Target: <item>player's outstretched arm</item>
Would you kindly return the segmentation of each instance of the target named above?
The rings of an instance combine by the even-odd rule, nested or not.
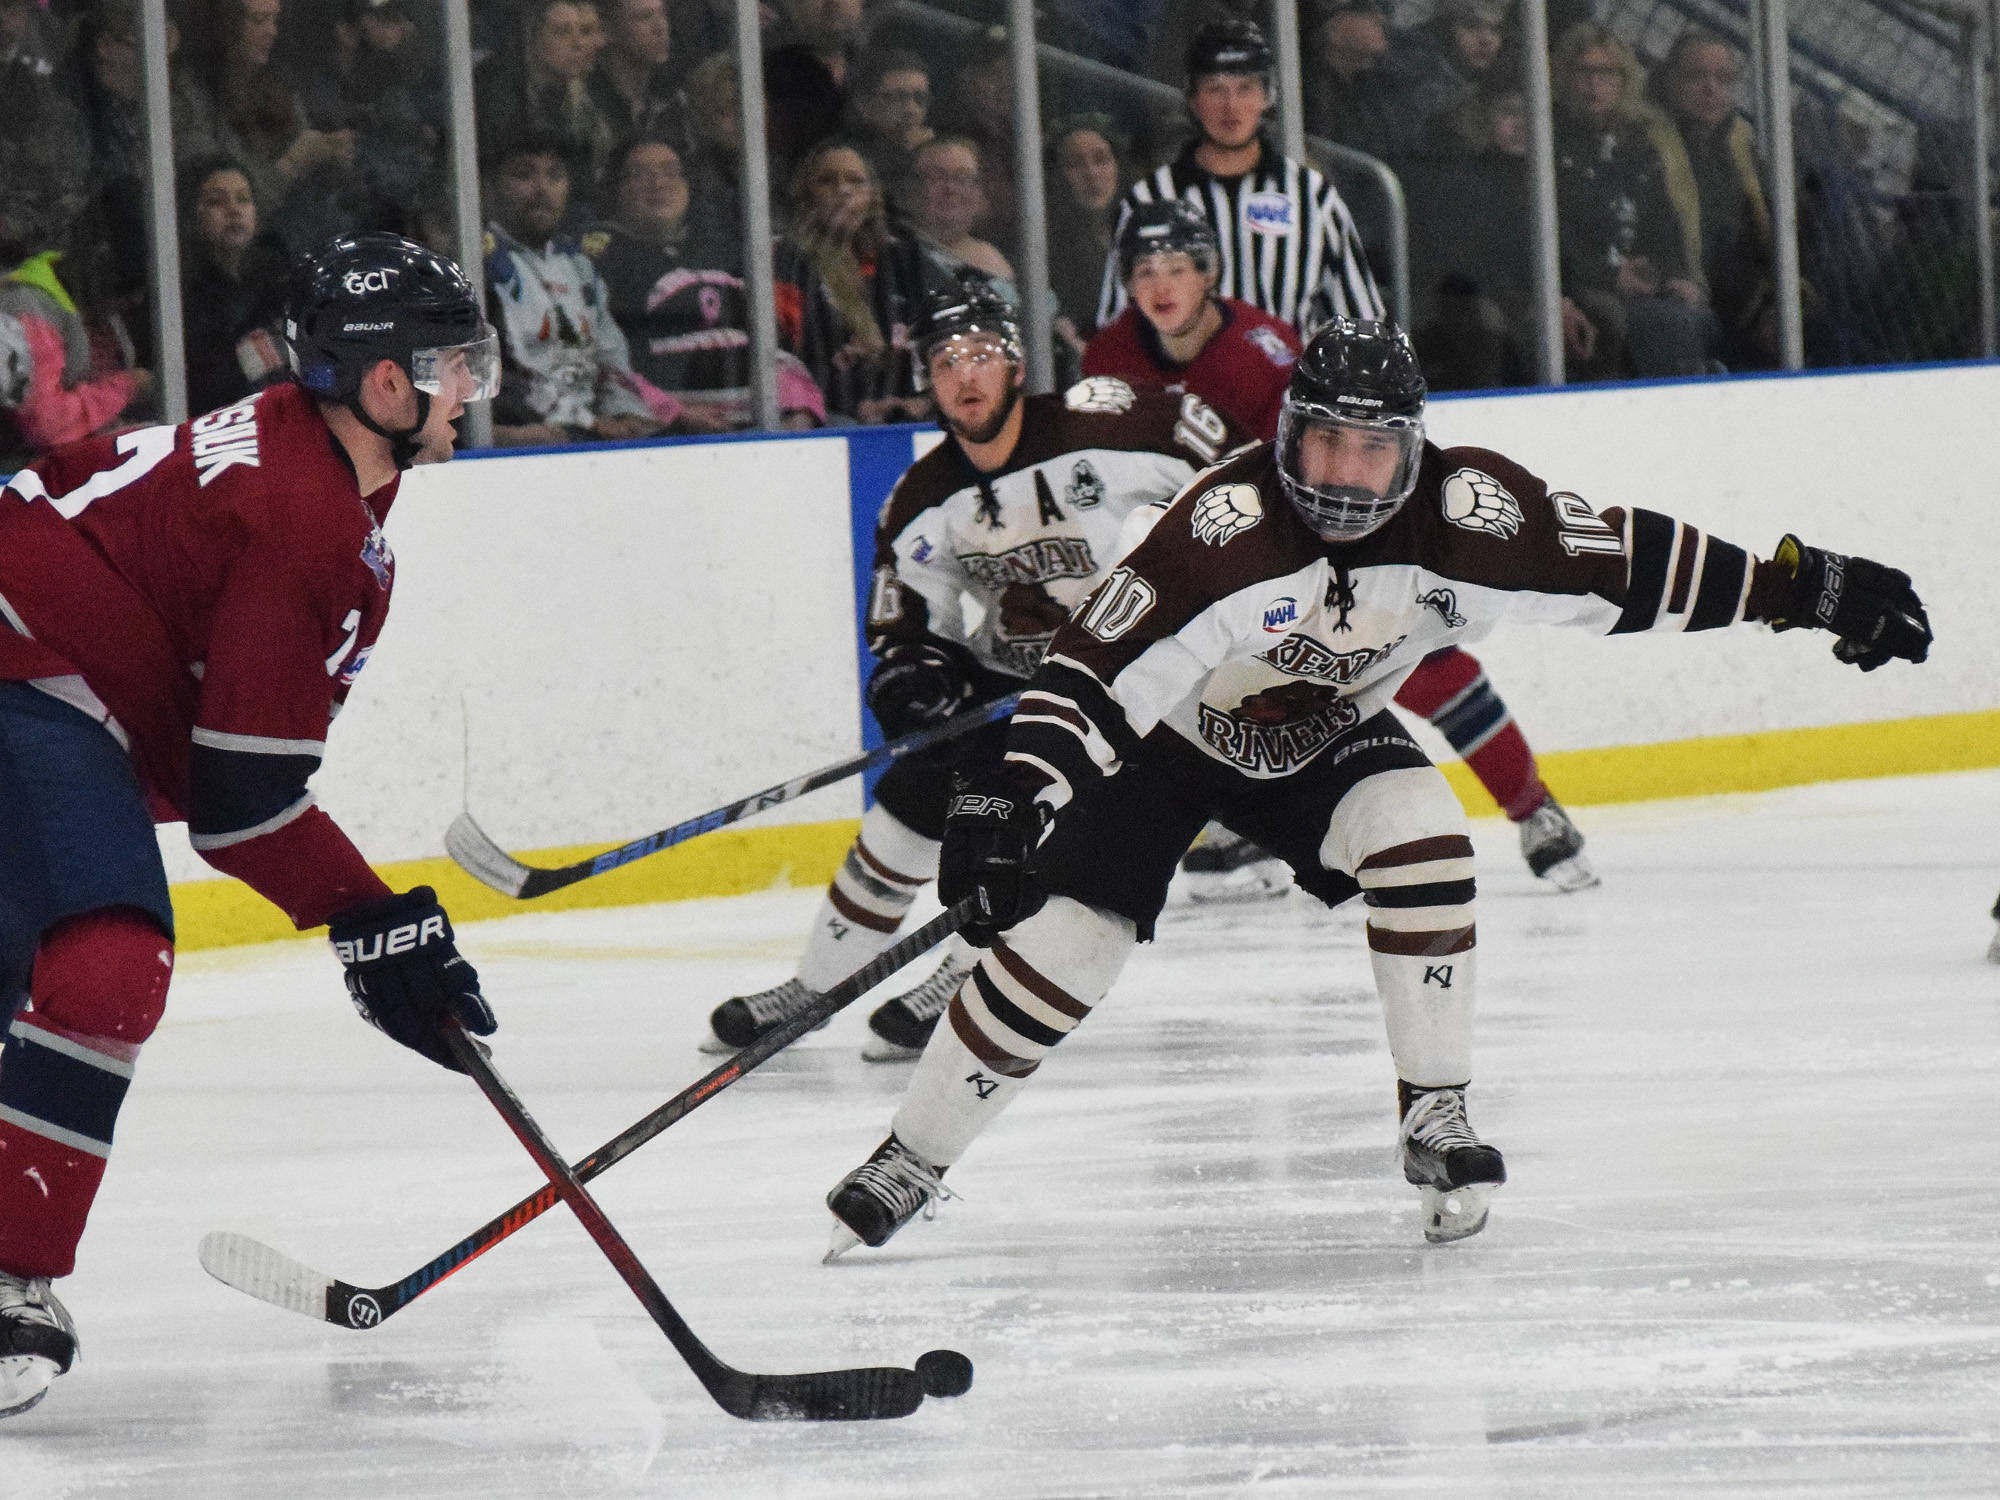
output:
[[[388,1036],[449,1070],[466,1071],[447,1045],[439,1024],[448,1018],[478,1037],[494,1033],[496,1021],[481,993],[476,971],[456,950],[452,926],[430,887],[421,887],[358,905],[335,915],[329,923],[329,939],[346,972],[346,985],[360,1015]]]
[[[1869,672],[1895,658],[1920,663],[1926,659],[1933,636],[1926,612],[1907,574],[1863,557],[1844,555],[1810,547],[1788,532],[1779,545],[1772,560],[1791,575],[1790,586],[1769,621],[1776,630],[1813,626],[1835,633],[1834,656]]]

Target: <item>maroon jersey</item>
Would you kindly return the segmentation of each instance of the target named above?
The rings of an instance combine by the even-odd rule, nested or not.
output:
[[[1195,393],[1236,422],[1238,426],[1262,440],[1274,439],[1281,400],[1301,347],[1294,328],[1247,303],[1218,296],[1224,323],[1189,364],[1176,364],[1168,358],[1152,325],[1131,305],[1090,339],[1084,350],[1082,368],[1086,375],[1116,375],[1141,388],[1156,387]]]
[[[379,526],[398,489],[395,481],[362,498],[353,471],[308,394],[285,383],[185,424],[86,440],[48,453],[0,490],[0,680],[31,681],[98,718],[125,745],[162,821],[186,819],[193,845],[212,865],[251,884],[304,927],[388,890],[306,790],[323,754],[327,729],[375,642],[388,608],[394,563]]]

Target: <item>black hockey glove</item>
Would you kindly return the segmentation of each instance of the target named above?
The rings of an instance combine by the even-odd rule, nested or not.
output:
[[[1862,557],[1852,557],[1807,546],[1788,533],[1778,546],[1773,560],[1794,575],[1779,615],[1770,621],[1777,631],[1811,625],[1835,633],[1834,656],[1869,672],[1895,658],[1924,662],[1933,637],[1926,613],[1906,574]]]
[[[1044,825],[1042,806],[1032,800],[1004,769],[992,768],[957,777],[948,807],[940,858],[938,889],[940,902],[950,907],[969,895],[976,901],[976,914],[960,928],[960,935],[974,946],[989,947],[998,935],[1039,911],[1047,897],[1036,878],[1032,862]]]
[[[869,680],[866,691],[867,704],[886,736],[893,739],[944,721],[973,699],[972,662],[964,649],[926,640],[891,645],[882,655]]]
[[[328,926],[335,955],[346,969],[346,985],[360,1015],[391,1038],[450,1070],[463,1072],[439,1029],[447,1019],[480,1036],[492,1035],[497,1023],[480,990],[476,972],[455,948],[451,925],[431,888],[421,886],[337,913]]]

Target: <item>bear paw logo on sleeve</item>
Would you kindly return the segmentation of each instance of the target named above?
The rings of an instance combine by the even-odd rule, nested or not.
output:
[[[1135,402],[1135,392],[1129,384],[1117,377],[1087,377],[1069,388],[1065,395],[1065,404],[1070,411],[1114,414],[1126,412]]]
[[[1442,504],[1446,520],[1464,529],[1492,534],[1504,540],[1514,537],[1523,521],[1520,505],[1496,479],[1480,471],[1467,468],[1456,471],[1445,480],[1442,489]]]
[[[1191,523],[1193,535],[1200,541],[1220,547],[1237,535],[1257,525],[1263,517],[1262,503],[1257,488],[1247,483],[1235,483],[1212,490],[1195,502]]]

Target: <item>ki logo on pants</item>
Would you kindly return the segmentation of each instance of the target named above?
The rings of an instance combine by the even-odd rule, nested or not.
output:
[[[998,1088],[998,1080],[989,1077],[981,1071],[975,1070],[975,1072],[967,1076],[964,1081],[972,1084],[981,1100],[988,1098]]]
[[[1451,989],[1454,966],[1449,964],[1434,966],[1426,965],[1424,983],[1427,985],[1435,983],[1442,989]]]

